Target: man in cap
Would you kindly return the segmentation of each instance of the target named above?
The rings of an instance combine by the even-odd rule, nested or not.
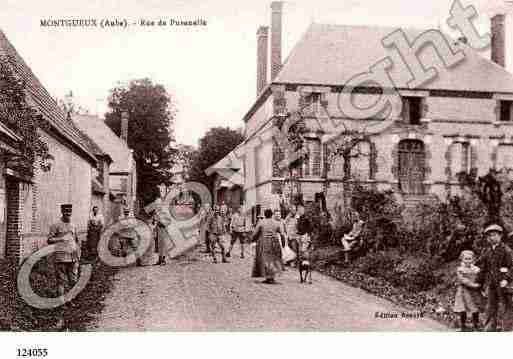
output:
[[[224,246],[222,242],[222,237],[226,234],[226,230],[225,223],[223,216],[220,214],[220,210],[219,206],[215,205],[213,210],[213,214],[208,217],[208,221],[207,226],[210,238],[210,250],[213,258],[213,262],[217,264],[216,252],[215,252],[216,244],[221,248],[222,261],[224,263],[228,263],[225,256],[225,250]]]
[[[486,327],[486,331],[496,331],[497,329],[499,303],[502,302],[504,307],[504,317],[503,330],[507,331],[511,330],[513,322],[512,317],[512,310],[511,295],[506,292],[505,287],[507,283],[505,280],[504,273],[511,273],[513,266],[513,252],[507,245],[502,242],[503,228],[497,224],[493,224],[485,227],[484,234],[490,246],[479,259],[476,264],[481,270],[481,280],[486,286],[482,287],[487,291],[487,303],[486,314],[487,312]]]
[[[55,223],[50,226],[48,240],[48,244],[56,244],[57,246],[54,257],[54,265],[56,273],[58,296],[63,298],[65,293],[66,287],[72,288],[76,283],[78,279],[78,274],[80,254],[80,246],[75,226],[71,223],[72,208],[72,204],[61,204],[61,218]],[[61,316],[55,326],[59,329],[64,326],[64,320],[61,312]]]

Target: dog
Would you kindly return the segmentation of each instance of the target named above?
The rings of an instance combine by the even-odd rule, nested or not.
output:
[[[304,259],[300,259],[299,262],[299,266],[298,264],[300,279],[300,283],[305,283],[312,284],[312,270],[311,265],[309,260]]]
[[[299,241],[298,250],[297,265],[299,272],[300,279],[300,283],[305,283],[312,284],[312,271],[311,254],[312,248],[310,238],[308,235],[304,235]]]

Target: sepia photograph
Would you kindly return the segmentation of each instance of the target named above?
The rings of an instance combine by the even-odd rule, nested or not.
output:
[[[64,334],[123,333],[128,344],[133,333],[150,332],[163,343],[165,333],[229,333],[250,333],[256,341],[271,333],[397,333],[428,332],[474,339],[513,329],[513,0],[437,0],[416,3],[404,0],[234,1],[227,0],[63,1],[3,0],[0,26],[0,330],[23,340],[38,332],[39,340],[16,346],[6,357],[60,357],[55,348]],[[48,334],[55,337],[52,345],[41,345]],[[204,346],[216,346],[217,337],[210,337]],[[293,341],[308,343],[308,337],[298,336]]]

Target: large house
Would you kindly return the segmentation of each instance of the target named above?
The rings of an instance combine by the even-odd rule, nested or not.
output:
[[[80,114],[72,114],[73,121],[80,130],[95,141],[100,148],[111,156],[112,162],[108,168],[101,167],[97,177],[101,178],[106,174],[106,181],[103,183],[105,190],[108,194],[102,203],[98,203],[101,207],[105,216],[111,220],[115,220],[122,214],[122,210],[125,206],[129,207],[132,213],[138,213],[134,207],[136,203],[136,163],[133,154],[133,150],[128,147],[127,142],[128,129],[127,118],[122,118],[122,130],[121,137],[118,137],[106,124],[102,119],[94,115]],[[105,160],[101,163],[105,164]]]
[[[44,130],[38,129],[42,139],[48,144],[50,153],[54,158],[50,171],[41,171],[39,165],[35,164],[35,173],[32,178],[27,178],[10,167],[12,155],[16,153],[16,144],[21,139],[0,125],[0,138],[2,154],[0,181],[0,258],[9,257],[20,259],[27,256],[45,244],[50,224],[55,222],[60,216],[60,204],[70,202],[73,206],[73,220],[82,236],[85,234],[92,201],[92,183],[93,171],[97,164],[97,159],[94,154],[96,150],[82,133],[78,130],[44,87],[0,29],[0,53],[5,61],[1,66],[8,66],[16,76],[25,83],[27,101],[47,125]]]
[[[276,119],[288,113],[301,113],[307,130],[304,136],[308,159],[297,172],[299,186],[305,202],[324,197],[329,208],[343,198],[349,185],[356,182],[382,190],[392,189],[399,199],[408,202],[437,197],[442,200],[461,191],[456,174],[476,167],[480,174],[486,174],[490,168],[503,169],[512,167],[513,153],[513,123],[511,110],[513,101],[513,75],[504,69],[505,15],[492,17],[492,61],[485,58],[465,43],[465,39],[455,40],[437,33],[411,29],[402,29],[410,47],[415,47],[409,55],[417,56],[425,70],[435,68],[439,75],[412,88],[412,72],[396,45],[385,47],[383,40],[399,29],[371,26],[355,26],[311,24],[285,61],[281,62],[282,2],[273,2],[270,35],[268,27],[259,27],[257,34],[257,99],[244,117],[245,129],[244,151],[236,157],[244,159],[244,195],[247,208],[276,207],[290,190],[286,172],[276,165],[283,157],[283,149],[272,135]],[[391,117],[372,116],[361,119],[346,115],[349,109],[344,107],[350,100],[358,102],[357,107],[364,108],[379,102],[382,90],[371,81],[363,82],[356,86],[347,86],[348,82],[357,75],[370,72],[371,67],[384,59],[394,64],[387,71],[390,88],[384,88],[399,97],[399,107],[390,108]],[[366,134],[355,148],[355,155],[344,165],[343,158],[329,156],[335,148],[348,138],[339,134],[342,122],[349,130],[366,128]],[[454,66],[444,66],[458,54],[463,54],[463,59]],[[435,44],[446,46],[445,52],[434,48]]]

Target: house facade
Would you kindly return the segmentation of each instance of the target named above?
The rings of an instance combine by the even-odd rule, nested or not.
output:
[[[208,168],[205,171],[208,176],[213,176],[213,203],[218,205],[225,204],[232,209],[236,209],[244,204],[244,194],[243,190],[244,184],[244,162],[237,158],[234,150],[222,159]]]
[[[85,236],[92,199],[92,176],[97,160],[89,144],[44,87],[7,38],[0,30],[0,52],[6,60],[5,64],[25,85],[27,102],[37,113],[47,126],[43,129],[39,129],[40,136],[48,144],[50,154],[55,158],[49,171],[43,172],[37,162],[34,166],[35,173],[32,178],[27,178],[10,168],[10,151],[8,147],[3,148],[0,181],[1,206],[0,241],[0,253],[2,257],[23,258],[45,245],[49,228],[60,216],[60,204],[70,202],[73,206],[73,222],[77,226],[80,236]]]
[[[342,201],[354,183],[382,190],[393,190],[399,200],[409,203],[437,197],[442,200],[461,192],[456,174],[475,168],[481,176],[491,168],[507,171],[513,167],[513,121],[511,112],[513,96],[513,76],[504,69],[505,15],[497,15],[492,20],[492,57],[497,63],[483,57],[463,41],[456,41],[440,34],[420,30],[357,26],[312,24],[290,53],[286,61],[281,63],[281,30],[282,2],[272,2],[271,30],[267,27],[260,27],[257,33],[257,99],[244,117],[245,131],[244,152],[238,155],[244,162],[244,195],[247,207],[277,207],[289,193],[300,192],[305,203],[324,196],[329,208]],[[277,119],[291,114],[298,112],[306,128],[303,142],[309,158],[295,172],[296,182],[289,181],[289,174],[277,165],[285,158],[283,146],[277,140],[274,125]],[[436,68],[436,76],[413,87],[410,85],[416,80],[402,50],[398,34],[407,39],[409,53],[423,69]],[[351,115],[354,109],[366,109],[383,102],[390,93],[396,101],[390,101],[384,112],[361,118]],[[353,148],[345,164],[342,156],[334,156],[334,151],[347,143],[351,133],[358,133],[361,138]],[[373,66],[389,62],[393,64],[380,73],[387,76],[371,80]],[[367,80],[355,84],[354,79],[364,73]],[[447,65],[457,57],[463,56],[453,67]],[[444,51],[435,50],[435,45],[442,45]],[[389,39],[388,46],[383,45],[385,37]],[[375,84],[387,83],[385,88]]]
[[[135,160],[133,156],[133,151],[128,147],[126,139],[128,126],[126,123],[122,128],[126,130],[118,137],[105,123],[99,116],[80,114],[73,114],[72,118],[77,127],[88,136],[100,147],[102,151],[110,156],[112,160],[108,169],[104,169],[100,176],[107,171],[108,182],[104,187],[108,194],[102,207],[104,212],[111,221],[116,220],[122,213],[123,207],[128,206],[133,214],[136,201],[136,183],[137,177]],[[122,121],[129,121],[123,117]]]

